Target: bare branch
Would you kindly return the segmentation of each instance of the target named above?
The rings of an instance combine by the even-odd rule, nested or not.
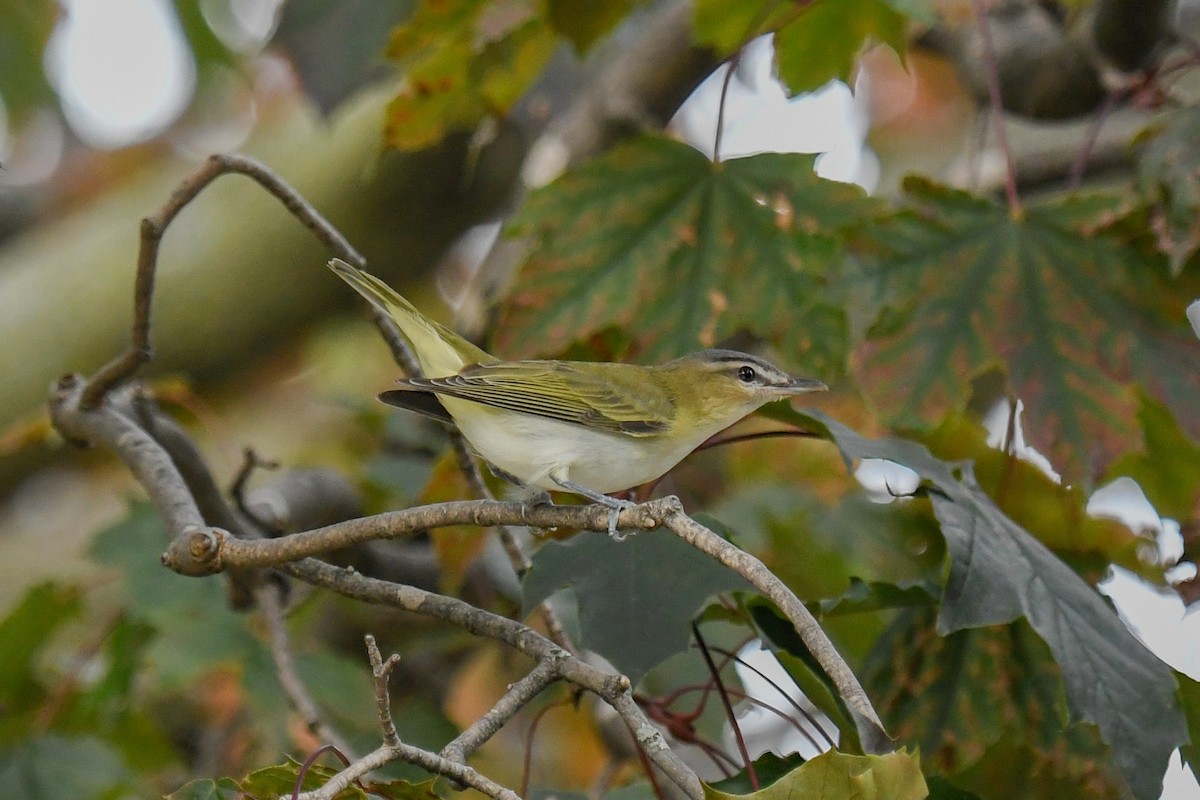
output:
[[[264,580],[255,587],[254,595],[267,629],[271,654],[281,686],[295,709],[301,716],[308,730],[324,742],[332,745],[351,761],[356,758],[352,747],[333,727],[324,717],[296,670],[291,644],[284,617],[281,593],[278,584]]]
[[[389,684],[394,667],[400,660],[399,655],[394,653],[384,662],[373,635],[367,633],[365,640],[373,674],[378,715],[385,745],[391,747],[399,746],[400,740],[391,714]]]
[[[542,663],[552,664],[556,675],[595,694],[616,710],[647,755],[690,799],[699,800],[704,796],[699,780],[671,749],[662,735],[651,723],[634,701],[628,679],[622,675],[605,672],[582,661],[526,625],[475,607],[458,599],[371,578],[312,559],[283,566],[283,571],[298,579],[360,601],[391,606],[445,621],[458,626],[473,634],[495,639]]]
[[[892,751],[891,741],[862,686],[807,608],[792,591],[757,558],[733,545],[684,513],[676,498],[667,498],[675,501],[675,510],[660,519],[667,528],[698,549],[716,559],[745,578],[762,594],[774,602],[791,623],[810,652],[829,676],[848,707],[854,720],[865,752],[871,755]]]
[[[85,408],[94,408],[112,388],[133,376],[140,367],[150,360],[153,352],[150,330],[152,300],[160,241],[167,228],[182,209],[216,178],[227,173],[240,173],[252,178],[273,195],[323,243],[337,256],[356,266],[364,266],[364,260],[342,235],[294,189],[264,165],[246,156],[225,154],[210,156],[200,168],[184,179],[157,213],[142,220],[141,235],[134,294],[134,320],[130,347],[121,355],[102,367],[91,379],[83,393],[82,402]]]
[[[495,800],[521,800],[520,796],[511,790],[495,782],[468,766],[442,758],[438,755],[414,746],[399,743],[393,746],[385,745],[368,754],[334,776],[322,788],[298,794],[294,800],[331,800],[357,780],[372,771],[398,760],[416,765],[434,774],[442,775],[464,785],[475,789]],[[292,800],[291,796],[285,796],[280,800]]]
[[[555,663],[549,660],[544,660],[517,682],[511,685],[503,696],[484,715],[469,726],[442,749],[440,756],[453,761],[463,762],[489,739],[518,712],[544,689],[559,679]]]

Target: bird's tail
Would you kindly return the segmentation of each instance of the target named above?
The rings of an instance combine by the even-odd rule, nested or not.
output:
[[[413,349],[426,376],[439,377],[456,373],[469,364],[495,362],[495,358],[448,329],[422,314],[406,299],[378,278],[335,257],[327,266],[370,302],[389,316],[396,324]]]

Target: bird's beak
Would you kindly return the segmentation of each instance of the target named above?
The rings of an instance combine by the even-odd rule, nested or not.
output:
[[[816,391],[827,391],[829,387],[822,381],[810,378],[793,377],[789,383],[781,386],[776,387],[783,393],[787,395],[799,394]]]

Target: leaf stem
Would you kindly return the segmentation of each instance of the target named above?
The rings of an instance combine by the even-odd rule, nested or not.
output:
[[[971,8],[979,27],[983,48],[982,54],[991,111],[997,144],[1004,156],[1006,168],[1005,181],[1005,189],[1009,210],[1014,218],[1019,217],[1022,212],[1016,184],[1015,166],[1010,145],[1007,136],[998,70],[998,63],[986,10],[983,7],[983,0],[970,0]]]

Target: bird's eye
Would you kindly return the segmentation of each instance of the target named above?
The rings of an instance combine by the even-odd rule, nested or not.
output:
[[[739,380],[745,383],[750,383],[754,381],[757,376],[755,370],[749,366],[743,365],[738,369],[737,376]]]

